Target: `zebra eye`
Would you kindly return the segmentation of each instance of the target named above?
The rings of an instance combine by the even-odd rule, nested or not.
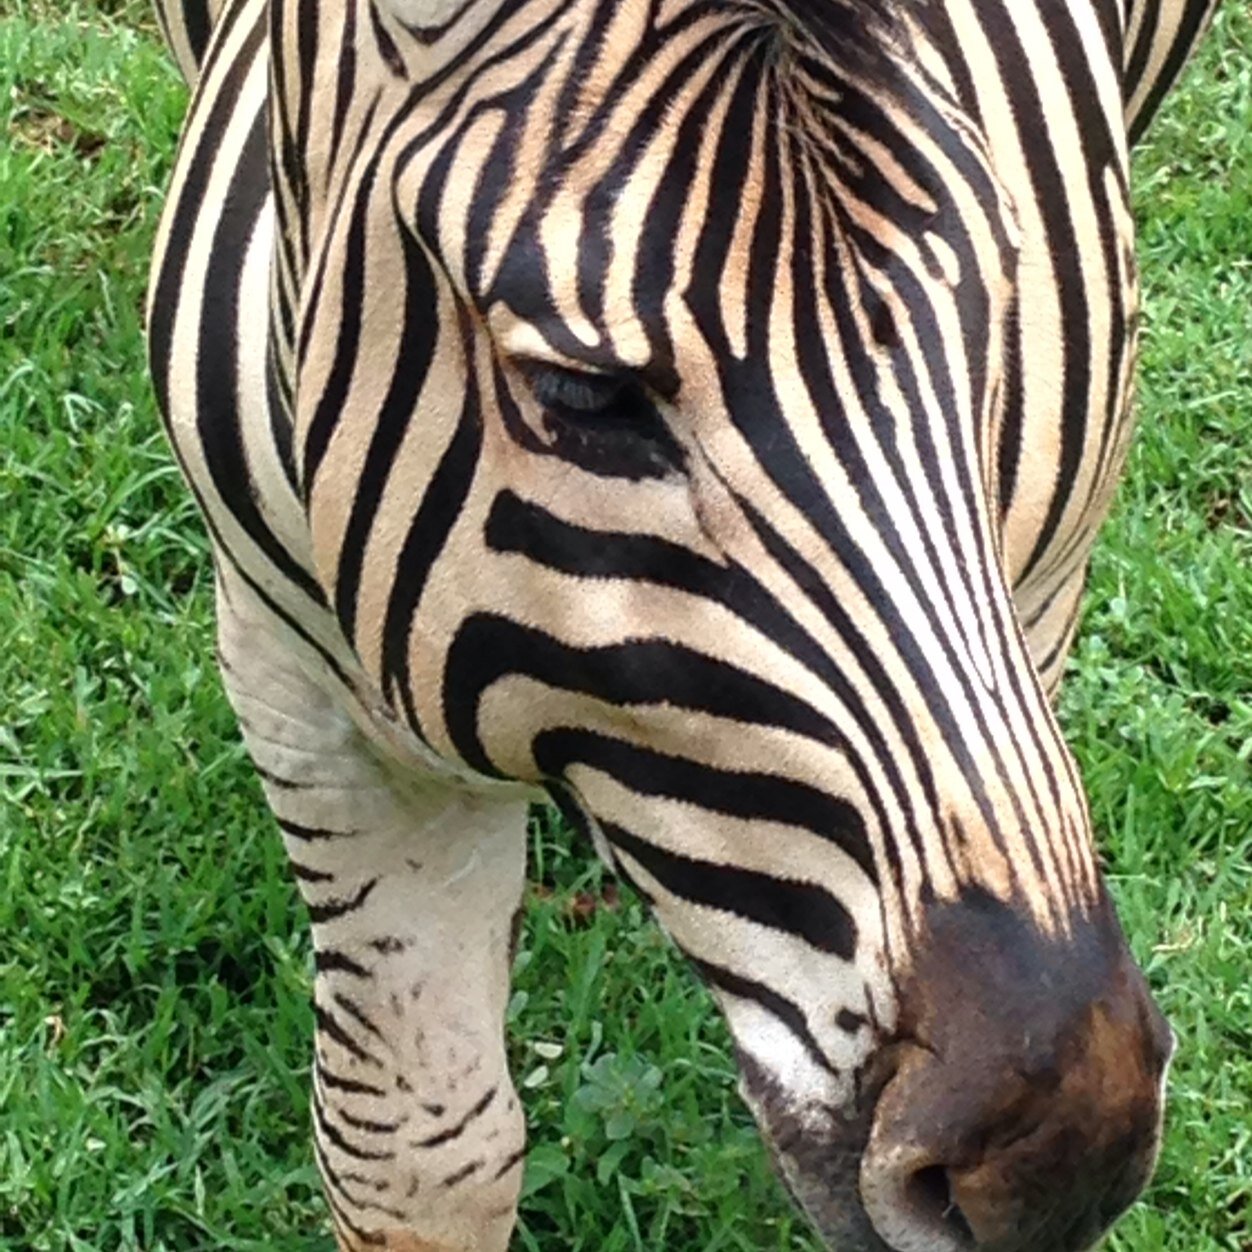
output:
[[[599,476],[629,478],[662,477],[684,467],[683,453],[646,390],[636,380],[621,374],[599,374],[543,364],[522,367],[532,394],[544,410],[544,423],[556,454]]]
[[[635,389],[628,380],[619,375],[599,374],[546,365],[542,367],[529,367],[525,372],[532,392],[538,402],[548,411],[570,416],[610,413],[621,402],[630,398],[628,393]]]

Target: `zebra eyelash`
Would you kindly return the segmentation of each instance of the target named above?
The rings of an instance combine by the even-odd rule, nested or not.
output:
[[[619,374],[595,373],[544,364],[523,367],[523,373],[534,397],[546,410],[565,415],[596,415],[624,408],[633,400],[647,402],[642,390],[631,379]]]
[[[634,480],[663,477],[683,470],[686,457],[644,385],[624,373],[598,373],[530,362],[521,371],[532,395],[543,410],[544,425],[550,437],[552,451],[596,476]]]

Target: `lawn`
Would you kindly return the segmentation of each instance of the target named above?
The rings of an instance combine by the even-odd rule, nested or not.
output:
[[[185,98],[140,0],[0,0],[0,746],[0,1249],[328,1251],[331,1245],[305,1131],[310,972],[306,922],[211,664],[210,577],[202,531],[160,434],[142,364],[141,301],[149,244]],[[1136,950],[1182,1040],[1173,1074],[1167,1146],[1154,1186],[1111,1240],[1118,1252],[1250,1252],[1252,1242],[1252,15],[1231,0],[1212,40],[1136,160],[1146,298],[1141,431],[1115,515],[1096,557],[1086,618],[1062,702],[1065,724],[1083,765],[1115,892]],[[599,872],[549,818],[534,819],[532,903],[517,963],[513,1056],[530,1114],[531,1146],[518,1248],[599,1252],[817,1249],[778,1188],[734,1090],[725,1034],[702,992],[632,899],[602,901]]]

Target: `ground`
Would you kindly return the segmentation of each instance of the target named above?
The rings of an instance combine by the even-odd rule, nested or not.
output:
[[[211,664],[209,570],[202,533],[160,435],[143,369],[141,298],[149,242],[185,98],[140,0],[0,0],[0,854],[0,1250],[326,1252],[331,1247],[306,1136],[309,957],[305,921]],[[1119,1252],[1248,1252],[1252,1247],[1252,433],[1252,15],[1231,0],[1214,36],[1135,163],[1147,298],[1141,431],[1115,514],[1096,557],[1084,627],[1063,695],[1064,724],[1083,764],[1113,888],[1135,949],[1179,1035],[1164,1156],[1154,1185],[1111,1242]],[[816,1249],[774,1180],[734,1088],[725,1034],[702,993],[632,899],[603,901],[599,873],[549,820],[535,820],[534,896],[517,965],[514,1058],[528,1106],[532,1144],[518,1248],[607,1251]]]

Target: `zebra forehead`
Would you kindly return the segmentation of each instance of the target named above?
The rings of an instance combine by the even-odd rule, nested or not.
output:
[[[762,0],[761,11],[773,14],[777,19],[804,32],[821,43],[823,49],[836,56],[840,51],[862,47],[881,47],[881,41],[897,24],[895,7],[880,0]]]
[[[637,26],[640,31],[669,24],[677,9],[700,9],[711,15],[721,13],[730,21],[776,28],[781,35],[792,35],[812,51],[819,49],[835,61],[854,55],[861,61],[867,54],[882,53],[894,43],[893,32],[899,27],[897,8],[884,0],[680,0],[654,0],[649,6],[648,21]],[[389,14],[421,42],[434,43],[459,26],[503,19],[520,6],[525,0],[371,0],[371,5]],[[646,0],[579,0],[575,7],[581,11],[614,11],[642,5]],[[930,0],[925,0],[915,7],[920,16]]]
[[[887,0],[759,0],[748,5],[735,0],[715,0],[731,17],[772,27],[778,35],[780,49],[805,59],[816,58],[834,67],[858,71],[871,78],[893,77],[901,49],[905,46],[900,6]],[[921,0],[911,11],[915,20],[923,20],[929,0]],[[784,69],[795,59],[784,57],[781,62]]]

